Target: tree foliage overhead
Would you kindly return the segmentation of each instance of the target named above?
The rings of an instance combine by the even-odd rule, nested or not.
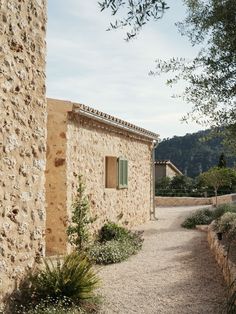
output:
[[[175,73],[173,78],[167,81],[171,85],[183,79],[187,84],[182,96],[186,101],[193,104],[192,110],[185,118],[186,120],[193,119],[199,123],[216,126],[226,126],[225,130],[228,137],[228,143],[236,149],[236,63],[236,7],[235,0],[182,0],[186,8],[186,17],[184,21],[177,24],[179,29],[182,34],[188,37],[192,45],[202,45],[197,57],[192,60],[187,60],[183,58],[173,58],[167,61],[157,60],[156,69],[150,74],[171,73]],[[168,7],[164,0],[103,0],[100,4],[101,9],[111,9],[112,14],[115,15],[122,10],[121,19],[116,21],[115,24],[111,24],[111,28],[125,27],[129,26],[130,30],[127,34],[127,39],[134,37],[147,22],[151,20],[156,20],[160,18]]]
[[[120,18],[115,21],[114,23],[110,23],[110,29],[124,28],[128,28],[127,35],[127,40],[129,40],[137,35],[142,27],[148,22],[152,20],[157,20],[161,18],[166,10],[169,8],[164,0],[104,0],[98,3],[102,11],[105,9],[110,9],[112,14],[112,15],[116,15],[120,13]]]
[[[167,61],[157,60],[156,71],[152,74],[175,72],[175,76],[167,82],[171,85],[183,79],[187,84],[183,96],[187,102],[193,103],[193,109],[186,118],[190,118],[204,124],[209,124],[217,126],[228,126],[236,123],[236,29],[235,25],[236,21],[236,9],[235,0],[184,0],[187,10],[187,15],[184,21],[178,24],[180,32],[188,37],[192,45],[203,45],[197,57],[190,61],[183,58],[173,58]]]

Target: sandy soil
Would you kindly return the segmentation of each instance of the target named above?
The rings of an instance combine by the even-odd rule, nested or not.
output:
[[[225,300],[226,292],[226,288],[220,271],[209,249],[204,232],[182,229],[180,225],[184,218],[191,211],[197,209],[193,207],[180,207],[176,208],[157,208],[158,221],[152,221],[142,226],[138,229],[144,230],[144,237],[145,239],[143,249],[139,254],[122,263],[103,267],[99,272],[103,282],[102,287],[99,292],[104,296],[104,302],[100,313],[116,313],[127,314],[131,313],[186,314],[196,313],[203,314],[215,314],[222,313],[222,305]]]

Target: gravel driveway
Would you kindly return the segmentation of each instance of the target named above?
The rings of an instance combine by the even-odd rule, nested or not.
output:
[[[186,314],[196,313],[203,314],[215,314],[222,313],[221,308],[225,298],[225,287],[221,273],[208,247],[205,233],[199,231],[182,229],[180,225],[186,215],[197,207],[179,207],[175,208],[158,208],[157,211],[158,220],[149,222],[138,229],[144,230],[144,237],[145,239],[143,249],[139,254],[122,263],[103,267],[99,272],[103,282],[100,291],[104,298],[104,302],[100,313],[116,313],[127,314],[131,313]]]

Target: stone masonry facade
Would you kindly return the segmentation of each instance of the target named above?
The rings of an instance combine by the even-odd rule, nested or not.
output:
[[[0,0],[0,113],[1,117],[0,122],[0,302],[2,297],[13,290],[27,269],[31,268],[39,257],[44,254],[45,206],[44,175],[45,168],[46,120],[45,79],[45,60],[46,0]]]
[[[85,117],[76,112],[70,102],[48,99],[48,131],[47,154],[46,186],[47,204],[47,232],[46,240],[48,253],[52,255],[65,253],[68,249],[66,234],[66,227],[71,214],[71,208],[78,183],[78,176],[82,174],[86,187],[86,193],[89,197],[91,216],[97,218],[91,227],[92,232],[96,231],[108,220],[132,227],[148,221],[153,207],[153,170],[152,153],[153,145],[152,140],[115,127],[96,120],[92,117]],[[105,188],[105,156],[124,157],[128,160],[128,189]]]
[[[139,139],[132,137],[129,133],[124,131],[120,133],[114,128],[81,116],[72,113],[69,117],[67,151],[67,163],[68,189],[67,208],[70,210],[78,182],[78,175],[82,175],[84,179],[89,197],[91,206],[91,213],[93,217],[98,216],[93,226],[94,230],[98,229],[108,220],[120,223],[129,227],[139,225],[149,220],[153,205],[153,199],[152,194],[153,190],[152,179],[152,142]],[[128,161],[128,189],[105,188],[105,156],[125,157]]]

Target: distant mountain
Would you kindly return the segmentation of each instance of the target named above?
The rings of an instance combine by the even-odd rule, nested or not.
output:
[[[220,154],[224,153],[226,158],[227,166],[231,167],[236,164],[236,157],[228,156],[227,155],[224,148],[222,144],[222,138],[216,137],[209,139],[205,139],[209,136],[210,130],[200,131],[196,133],[188,134],[184,136],[175,136],[170,139],[166,139],[161,142],[156,149],[155,154],[155,160],[169,160],[173,163],[186,175],[190,177],[196,177],[202,172],[206,171],[210,168],[218,165]]]

